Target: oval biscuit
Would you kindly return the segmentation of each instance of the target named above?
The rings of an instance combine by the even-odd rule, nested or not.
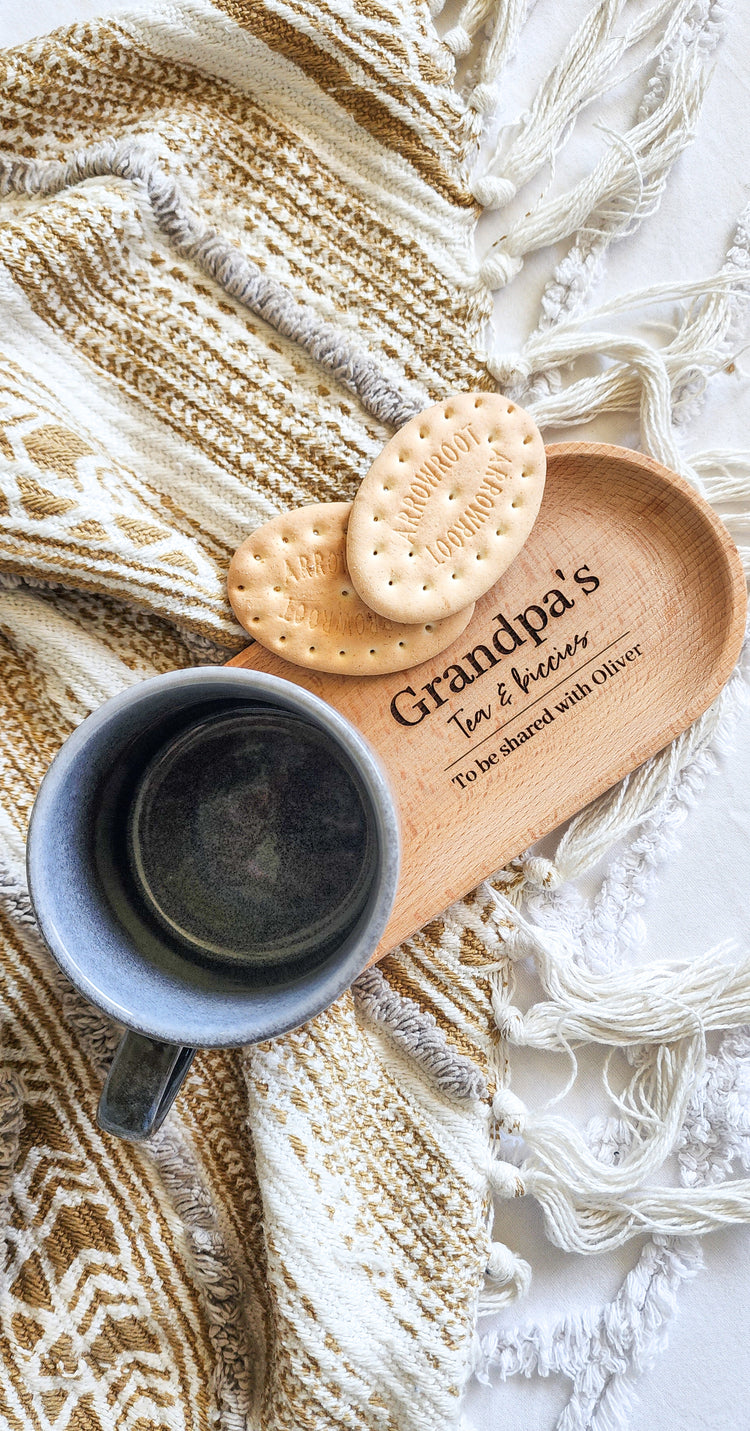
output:
[[[542,438],[530,415],[498,393],[458,394],[412,418],[387,444],[366,475],[355,498],[348,531],[347,557],[352,580],[362,600],[380,614],[409,624],[446,618],[482,596],[510,565],[528,537],[541,505],[547,463]]]
[[[408,624],[396,623],[368,609],[351,584],[346,561],[346,535],[351,503],[330,503],[301,508],[275,518],[262,525],[238,548],[229,566],[228,596],[238,620],[258,642],[291,662],[324,671],[358,675],[381,674],[416,665],[441,651],[461,633],[472,616],[473,603],[447,620]]]

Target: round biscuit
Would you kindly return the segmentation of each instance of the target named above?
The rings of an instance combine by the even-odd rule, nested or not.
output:
[[[473,614],[473,602],[447,620],[404,624],[375,613],[360,599],[350,579],[346,561],[346,535],[352,504],[343,502],[307,506],[279,516],[262,525],[238,548],[229,565],[228,597],[239,622],[262,645],[294,664],[329,672],[358,675],[382,674],[414,666],[437,654],[459,636]]]
[[[366,475],[355,498],[348,529],[347,559],[352,581],[363,602],[379,614],[408,624],[445,619],[483,596],[511,564],[528,537],[541,505],[546,469],[545,445],[531,416],[499,393],[457,394],[413,417],[387,444]]]

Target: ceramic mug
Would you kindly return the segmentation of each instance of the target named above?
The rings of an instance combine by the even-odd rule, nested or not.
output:
[[[297,1027],[332,1003],[367,965],[381,938],[396,894],[401,846],[396,806],[380,764],[363,737],[344,717],[310,692],[269,674],[226,667],[183,670],[157,676],[126,689],[86,719],[67,740],[45,776],[33,807],[27,853],[30,894],[43,937],[60,966],[84,997],[126,1027],[100,1099],[98,1119],[102,1129],[134,1141],[158,1129],[174,1099],[197,1047],[232,1047],[264,1040]]]

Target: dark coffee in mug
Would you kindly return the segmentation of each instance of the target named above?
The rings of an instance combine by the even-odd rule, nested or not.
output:
[[[101,786],[95,845],[97,866],[104,891],[117,916],[158,964],[182,958],[206,970],[222,968],[252,981],[283,980],[326,959],[345,939],[361,915],[371,889],[375,837],[359,775],[343,751],[326,731],[280,708],[245,704],[218,707],[187,723],[168,722],[146,730],[121,758]]]
[[[116,695],[75,729],[48,770],[34,804],[28,840],[29,886],[43,936],[61,967],[82,995],[125,1027],[100,1099],[98,1119],[104,1131],[137,1141],[157,1130],[171,1106],[197,1047],[232,1047],[266,1040],[298,1027],[336,1001],[366,967],[384,936],[397,888],[400,850],[398,811],[377,757],[354,726],[312,692],[265,673],[230,667],[205,667],[154,676]]]
[[[167,934],[197,958],[257,966],[305,959],[324,953],[345,936],[361,912],[367,891],[371,835],[357,778],[325,732],[279,710],[249,708],[200,720],[166,743],[149,762],[137,783],[127,816],[127,850],[132,876],[144,906]]]

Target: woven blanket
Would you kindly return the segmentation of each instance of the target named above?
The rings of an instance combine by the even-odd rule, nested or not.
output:
[[[3,719],[0,836],[3,1019],[0,1031],[0,1210],[4,1239],[0,1420],[10,1429],[264,1431],[435,1431],[456,1425],[467,1377],[492,1359],[475,1335],[477,1314],[524,1294],[532,1270],[493,1229],[492,1197],[535,1196],[559,1247],[598,1251],[645,1230],[643,1316],[658,1326],[668,1286],[689,1270],[688,1236],[750,1215],[748,1181],[730,1176],[748,1141],[740,1115],[722,1120],[748,1049],[737,1031],[709,1059],[705,1030],[737,1029],[750,1019],[748,961],[656,969],[650,1009],[635,1008],[617,961],[623,914],[670,816],[700,778],[713,732],[733,693],[670,749],[572,824],[552,860],[526,855],[410,940],[307,1027],[253,1049],[199,1054],[170,1119],[145,1149],[100,1134],[94,1110],[118,1033],[57,972],[36,931],[24,879],[24,838],[35,790],[62,740],[102,700],[156,671],[224,660],[246,643],[224,595],[228,557],[253,527],[280,510],[314,501],[350,499],[379,449],[409,416],[452,391],[506,387],[548,428],[608,409],[640,411],[644,445],[717,500],[746,493],[729,457],[686,460],[672,429],[710,372],[727,362],[749,256],[742,221],[721,275],[683,290],[692,305],[661,349],[612,329],[611,308],[593,329],[585,301],[607,246],[647,216],[693,128],[720,25],[714,4],[663,2],[617,26],[626,2],[596,4],[505,147],[472,171],[527,5],[470,0],[442,40],[423,0],[192,0],[66,30],[4,55],[0,152],[0,633]],[[646,38],[649,70],[632,132],[560,200],[544,197],[478,259],[473,244],[480,207],[502,208],[563,144],[575,117]],[[631,1049],[631,1076],[614,1118],[591,1130],[528,1109],[509,1089],[514,1047],[565,1048],[578,1040]],[[583,1345],[591,1327],[554,1354],[533,1334],[504,1348],[505,1360],[575,1377],[582,1427],[605,1426],[637,1337],[597,1382]],[[526,253],[564,243],[523,352],[486,352],[494,291],[520,273]],[[620,838],[627,844],[591,917],[562,888]],[[542,997],[527,1015],[515,1002],[515,968],[533,959]],[[664,1188],[653,1176],[673,1151],[681,1152],[681,1183]],[[571,382],[569,366],[595,352],[608,361]],[[584,966],[599,982],[594,1008],[579,975]]]

